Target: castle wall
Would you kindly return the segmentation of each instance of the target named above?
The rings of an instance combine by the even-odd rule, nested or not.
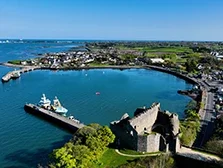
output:
[[[138,136],[137,147],[137,151],[140,152],[147,152],[147,136],[141,135]]]
[[[125,125],[121,126],[123,125],[114,124],[110,124],[110,128],[115,135],[116,136],[116,140],[119,141],[120,146],[123,147],[129,148],[135,150],[137,150],[137,132],[129,125]]]
[[[158,152],[160,148],[160,137],[161,135],[157,133],[153,133],[155,134],[145,135],[139,135],[138,138],[137,151],[142,152]]]
[[[155,152],[159,151],[160,143],[160,134],[156,133],[154,134],[150,134],[152,135],[147,136],[147,152]]]
[[[144,132],[145,131],[150,132],[154,123],[155,123],[158,113],[158,112],[160,108],[160,104],[158,103],[153,105],[148,109],[146,109],[146,111],[136,116],[130,120],[129,119],[130,124],[138,133],[139,134]]]

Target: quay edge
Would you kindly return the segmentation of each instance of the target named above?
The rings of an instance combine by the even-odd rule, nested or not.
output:
[[[33,104],[25,104],[24,108],[26,112],[27,112],[40,117],[44,119],[53,123],[54,124],[58,125],[58,126],[68,130],[69,131],[73,133],[77,131],[80,128],[84,127],[85,125],[81,123],[78,123],[72,120],[60,115],[48,110],[44,109]]]

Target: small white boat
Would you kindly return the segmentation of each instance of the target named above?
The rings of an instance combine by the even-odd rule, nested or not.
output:
[[[94,94],[99,95],[100,95],[100,92],[97,92]]]

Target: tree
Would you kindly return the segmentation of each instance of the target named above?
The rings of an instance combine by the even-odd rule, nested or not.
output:
[[[50,164],[49,166],[52,168],[59,168],[63,167],[72,168],[76,167],[76,160],[72,155],[70,152],[70,150],[65,147],[64,147],[54,150],[51,156],[53,159],[54,163]]]
[[[115,137],[111,130],[106,126],[101,126],[98,124],[91,124],[89,125],[84,127],[80,129],[75,133],[74,137],[71,141],[67,143],[61,148],[54,150],[51,156],[52,158],[53,163],[49,165],[51,168],[66,167],[71,168],[69,167],[80,168],[91,167],[91,164],[98,159],[99,159],[109,144],[114,142]]]
[[[174,53],[169,53],[171,54],[165,54],[161,57],[164,59],[169,59],[173,61],[174,63],[176,61],[177,57],[178,56]]]
[[[191,101],[190,101],[186,107],[185,112],[186,117],[185,120],[180,123],[180,127],[181,131],[180,140],[183,145],[190,146],[192,145],[196,138],[197,134],[200,130],[200,116],[197,112],[197,102],[193,100]]]
[[[200,115],[194,110],[187,110],[186,113],[186,120],[195,121],[199,121],[200,119]]]
[[[76,164],[79,165],[77,166],[81,168],[90,167],[90,163],[91,165],[90,161],[94,159],[92,153],[88,147],[84,145],[74,145],[72,148],[72,154],[76,161]]]
[[[85,144],[86,142],[86,140],[88,136],[96,134],[96,129],[90,126],[86,126],[84,127],[79,129],[75,134],[73,138],[73,142],[76,144]]]
[[[96,134],[87,136],[86,145],[92,150],[94,155],[95,155],[96,158],[102,154],[105,149],[109,144],[114,142],[115,137],[111,130],[106,126],[104,126],[99,129],[98,130]]]
[[[188,146],[192,146],[192,145],[196,138],[197,134],[197,133],[200,129],[200,122],[198,121],[192,121],[186,120],[182,122],[181,121],[180,130],[181,128],[180,140],[182,144]]]
[[[201,63],[207,66],[208,67],[216,68],[216,67],[220,66],[221,62],[222,61],[216,60],[218,59],[212,56],[207,56],[202,58],[201,57],[200,63]]]
[[[207,142],[205,146],[206,149],[214,152],[218,154],[223,155],[223,140],[211,140]]]
[[[99,130],[102,126],[100,124],[96,123],[92,123],[87,126],[94,128],[95,130]]]
[[[198,60],[196,58],[192,57],[190,58],[188,58],[185,64],[186,70],[186,71],[190,72],[194,72],[197,68]]]
[[[196,110],[197,108],[197,102],[193,100],[191,100],[186,106],[186,111],[189,110]]]

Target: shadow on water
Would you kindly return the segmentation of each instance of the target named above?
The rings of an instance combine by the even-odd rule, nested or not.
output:
[[[62,146],[71,139],[72,135],[67,135],[63,137],[63,140],[55,142],[53,142],[49,148],[40,148],[34,151],[25,149],[19,150],[14,152],[7,155],[6,154],[5,160],[9,161],[12,165],[20,165],[18,166],[9,166],[5,168],[24,168],[37,167],[38,164],[45,165],[49,162],[49,158],[48,160],[49,155],[53,150]]]

